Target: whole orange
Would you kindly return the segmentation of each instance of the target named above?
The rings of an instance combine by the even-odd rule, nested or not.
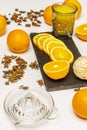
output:
[[[83,88],[85,89],[81,89],[78,91],[76,93],[73,97],[72,102],[72,106],[74,111],[79,117],[87,119],[87,88]]]
[[[7,37],[7,44],[10,50],[14,52],[19,53],[25,52],[28,48],[30,43],[30,38],[28,34],[23,30],[17,29],[10,31]]]
[[[48,25],[52,25],[52,6],[50,6],[52,5],[48,6],[45,8],[43,16],[45,21]]]
[[[3,35],[5,33],[6,29],[7,22],[5,17],[2,15],[0,15],[0,35]]]

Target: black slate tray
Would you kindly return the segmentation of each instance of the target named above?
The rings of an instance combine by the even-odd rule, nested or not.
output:
[[[72,67],[73,66],[73,62],[70,67],[70,71],[68,75],[63,79],[59,80],[53,80],[48,77],[48,75],[47,77],[43,71],[43,69],[42,69],[44,64],[50,61],[50,60],[47,54],[46,54],[42,51],[37,48],[39,47],[36,47],[33,43],[33,37],[39,33],[31,33],[30,35],[34,50],[39,64],[40,68],[43,78],[47,91],[53,91],[60,90],[69,89],[76,88],[85,87],[87,85],[87,81],[83,80],[82,80],[78,78],[74,75]],[[72,38],[68,38],[64,39],[60,38],[72,52],[74,55],[75,61],[80,55],[81,57],[81,55],[74,42]],[[53,33],[49,32],[47,33],[51,33],[53,36]]]

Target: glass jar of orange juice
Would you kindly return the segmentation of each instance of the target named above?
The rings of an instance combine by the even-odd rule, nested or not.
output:
[[[62,3],[55,3],[57,4],[53,4],[52,9],[52,20],[53,28],[53,32],[56,37],[67,37],[65,36],[71,37],[73,33],[74,26],[75,20],[75,14],[77,10],[77,7],[73,5],[74,6],[64,4]]]

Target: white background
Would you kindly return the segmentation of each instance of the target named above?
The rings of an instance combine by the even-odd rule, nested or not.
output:
[[[55,105],[58,109],[58,118],[54,120],[48,120],[43,124],[38,126],[25,128],[21,127],[14,126],[10,120],[7,116],[4,110],[3,106],[4,100],[7,94],[12,90],[13,90],[23,84],[24,85],[28,85],[28,86],[36,89],[40,89],[44,90],[45,92],[45,86],[44,86],[41,88],[38,85],[36,81],[43,78],[42,77],[40,71],[36,70],[32,70],[31,68],[27,68],[27,69],[23,78],[23,79],[16,83],[8,85],[7,87],[4,83],[5,81],[2,77],[2,75],[3,65],[0,63],[0,126],[0,130],[23,130],[27,129],[34,130],[54,130],[52,129],[59,130],[73,130],[75,129],[80,130],[87,129],[87,121],[80,118],[75,115],[72,109],[72,99],[75,92],[73,89],[63,90],[50,92],[55,102]],[[18,26],[13,22],[9,25],[7,27],[6,33],[2,36],[0,36],[0,61],[1,62],[2,59],[4,55],[15,55],[20,56],[26,60],[27,60],[28,64],[37,59],[36,58],[34,51],[32,47],[32,44],[30,44],[30,47],[28,51],[24,53],[20,54],[16,54],[10,51],[9,50],[6,43],[6,39],[9,32],[10,31],[14,29],[18,29],[19,28],[24,30],[29,34],[32,32],[37,32],[52,31],[52,27],[45,24],[44,20],[42,18],[42,23],[41,27],[33,27],[27,28],[23,26]],[[15,8],[17,8],[21,10],[30,11],[31,9],[34,10],[38,11],[41,9],[43,9],[49,5],[54,3],[59,1],[57,0],[53,0],[55,1],[49,0],[0,0],[0,13],[4,15],[8,15],[10,12],[11,14],[13,13]],[[75,25],[75,27],[83,23],[86,23],[87,21],[87,1],[85,0],[79,0],[82,6],[82,12],[80,18],[76,20]],[[75,36],[75,34],[73,34],[73,39],[75,43],[82,55],[87,55],[87,42],[82,41]]]

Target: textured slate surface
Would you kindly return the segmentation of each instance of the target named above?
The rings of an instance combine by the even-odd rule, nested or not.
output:
[[[83,87],[87,85],[87,81],[81,80],[74,75],[72,67],[73,63],[71,65],[69,74],[63,79],[59,80],[55,80],[57,81],[51,79],[44,74],[46,73],[44,73],[42,68],[44,64],[50,61],[50,60],[47,54],[46,54],[42,51],[39,50],[33,43],[33,37],[38,33],[31,33],[30,35],[34,50],[39,64],[43,78],[47,91],[54,91],[66,89],[78,88]],[[81,55],[76,46],[73,40],[71,39],[73,38],[67,38],[65,39],[61,39],[72,52],[74,54],[74,58],[77,59],[80,55],[81,57]],[[49,31],[48,33],[50,33]]]

